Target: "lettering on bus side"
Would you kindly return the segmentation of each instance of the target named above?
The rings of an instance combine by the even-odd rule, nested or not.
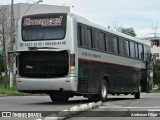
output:
[[[82,52],[82,56],[85,56],[95,58],[101,58],[101,55],[95,54],[84,52]]]
[[[53,46],[58,45],[66,45],[66,41],[59,41],[57,42],[42,42],[30,43],[26,42],[28,43],[20,43],[19,46],[22,47],[39,47],[50,46],[55,45]]]

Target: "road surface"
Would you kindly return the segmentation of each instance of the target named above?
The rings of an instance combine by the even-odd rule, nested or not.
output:
[[[131,117],[125,116],[128,111],[130,112],[135,111],[160,111],[160,94],[152,93],[147,94],[143,93],[141,95],[141,99],[134,99],[134,97],[130,95],[108,96],[107,102],[104,102],[102,106],[101,104],[98,108],[91,110],[95,112],[89,112],[91,113],[84,112],[75,116],[69,119],[72,120],[84,120],[82,119],[91,120],[98,120],[96,119],[103,120],[140,120],[138,119],[145,120],[151,120],[155,118],[151,117],[146,117],[148,118],[140,117]],[[68,103],[55,103],[50,100],[49,96],[14,96],[10,97],[0,97],[0,111],[49,111],[59,111],[70,108],[77,105],[89,103],[88,99],[81,97],[75,97],[70,99]],[[117,114],[119,115],[119,112],[116,111],[124,111],[126,112],[122,112],[121,117],[111,117],[113,113],[113,116]],[[98,114],[99,111],[105,112],[106,114]],[[114,111],[108,116],[107,117],[107,113],[109,113],[109,111]],[[12,118],[8,120],[18,120],[17,118]],[[7,120],[9,119],[7,118],[4,119],[0,118],[0,120]],[[87,115],[91,115],[88,118]],[[156,118],[156,119],[160,119],[160,118]],[[36,119],[32,119],[30,120],[34,120]],[[100,116],[102,115],[103,117]],[[27,120],[29,119],[24,119]]]
[[[155,93],[151,93],[147,94],[143,93],[141,95],[141,99],[133,99],[133,96],[126,96],[122,95],[118,96],[109,96],[109,98],[107,102],[103,103],[104,104],[95,109],[91,111],[79,114],[70,119],[71,120],[98,120],[138,120],[159,120],[160,118],[160,117],[155,117],[157,116],[155,115],[160,116],[160,94]],[[138,116],[140,117],[137,117]]]

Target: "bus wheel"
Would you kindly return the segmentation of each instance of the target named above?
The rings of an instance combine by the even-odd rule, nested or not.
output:
[[[141,87],[139,85],[138,92],[136,93],[134,93],[134,99],[140,99]]]
[[[106,101],[108,94],[108,83],[104,80],[102,80],[100,90],[100,92],[99,96],[101,101],[104,102]]]
[[[50,97],[53,102],[67,102],[69,98],[69,96],[67,94],[63,93],[52,93],[51,92]]]

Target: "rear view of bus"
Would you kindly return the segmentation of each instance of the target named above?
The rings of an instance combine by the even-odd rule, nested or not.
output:
[[[73,39],[70,34],[71,28],[71,21],[66,13],[53,13],[49,14],[40,14],[24,16],[21,21],[18,28],[17,49],[17,88],[19,91],[33,93],[45,93],[50,94],[52,101],[67,101],[69,98],[71,92],[77,90],[77,81],[75,71],[75,49],[73,44],[75,44]]]

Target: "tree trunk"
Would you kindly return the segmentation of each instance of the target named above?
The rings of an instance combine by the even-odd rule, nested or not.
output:
[[[9,78],[8,74],[8,70],[7,61],[8,61],[7,57],[6,46],[6,41],[5,43],[6,40],[3,34],[2,34],[3,40],[3,47],[2,45],[3,49],[3,54],[2,52],[3,56],[3,60],[5,72],[4,81],[5,79],[4,83],[5,81],[5,87],[4,85],[5,89],[7,89],[9,88],[9,83],[8,76]],[[3,27],[3,33],[5,32]]]

